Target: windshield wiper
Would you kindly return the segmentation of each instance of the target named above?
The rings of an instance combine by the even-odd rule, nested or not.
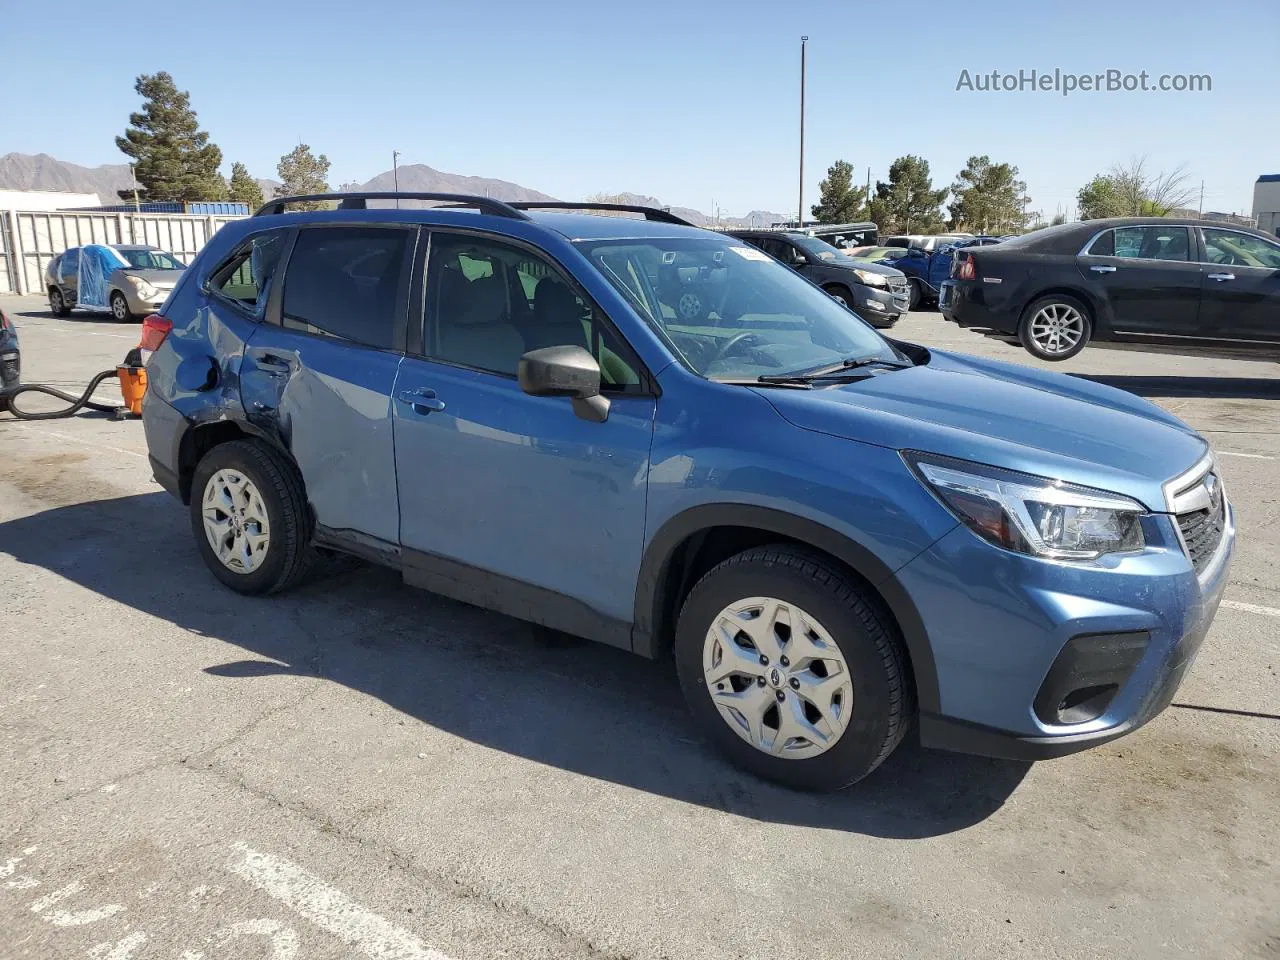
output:
[[[785,375],[763,375],[757,378],[758,383],[807,383],[827,381],[836,382],[855,378],[860,375],[852,371],[868,367],[882,367],[892,369],[903,369],[915,366],[913,362],[872,356],[870,357],[847,358],[836,365],[830,365],[797,374]]]

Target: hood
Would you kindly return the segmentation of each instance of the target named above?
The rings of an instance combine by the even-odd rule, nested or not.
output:
[[[889,266],[884,265],[882,261],[862,261],[846,256],[844,262],[834,261],[825,261],[829,265],[835,265],[851,269],[857,269],[889,277],[903,278],[905,276],[901,271]]]
[[[758,389],[786,420],[803,429],[896,449],[915,449],[1077,483],[1131,496],[1153,511],[1164,511],[1163,483],[1192,467],[1209,448],[1205,440],[1172,415],[1134,395],[1074,377],[940,351],[932,353],[930,363],[902,370],[880,372],[849,384],[805,390]]]
[[[172,288],[183,274],[184,270],[125,268],[121,268],[118,272],[124,275],[141,278],[154,286],[163,289]]]

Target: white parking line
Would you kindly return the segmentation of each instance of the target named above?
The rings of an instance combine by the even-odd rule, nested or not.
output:
[[[146,459],[146,454],[112,445],[89,440],[49,429],[38,421],[14,421],[12,425],[32,425],[33,431],[62,440],[81,444],[118,453],[125,454]]]
[[[1221,606],[1233,609],[1265,616],[1280,617],[1280,609],[1233,600],[1222,600]]]
[[[1274,460],[1278,458],[1272,456],[1238,452],[1226,451],[1216,451],[1219,455],[1246,458],[1269,460]]]
[[[241,841],[233,845],[236,853],[228,868],[259,889],[288,906],[300,915],[373,960],[451,960],[447,956],[427,946],[410,933],[364,908],[333,887],[289,861],[254,850]]]

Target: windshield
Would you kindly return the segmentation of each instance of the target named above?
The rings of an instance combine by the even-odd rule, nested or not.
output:
[[[821,239],[801,234],[792,234],[787,237],[808,254],[819,259],[829,261],[847,258],[845,252]]]
[[[897,351],[863,320],[795,272],[760,251],[732,238],[708,237],[578,241],[576,245],[692,370],[711,379],[749,379],[805,372],[852,357],[899,358]]]
[[[179,261],[170,253],[158,250],[140,249],[119,249],[119,253],[133,269],[139,269],[184,270],[186,265]]]

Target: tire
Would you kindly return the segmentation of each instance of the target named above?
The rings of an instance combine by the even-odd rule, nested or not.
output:
[[[1024,311],[1018,327],[1018,338],[1024,348],[1038,359],[1055,362],[1067,360],[1081,352],[1088,343],[1092,334],[1092,318],[1088,307],[1076,298],[1061,294],[1053,294],[1036,299]]]
[[[117,291],[113,291],[110,296],[109,301],[112,317],[118,322],[130,322],[136,318],[128,306],[127,300],[121,292]]]
[[[923,299],[923,291],[918,280],[912,278],[908,280],[909,290],[909,298],[908,311],[914,311],[918,309]]]
[[[681,685],[696,724],[733,762],[757,775],[797,790],[830,790],[848,786],[867,776],[894,751],[907,732],[914,714],[914,699],[906,654],[879,602],[842,569],[822,556],[786,545],[750,549],[726,560],[702,577],[685,599],[676,625],[675,656]],[[833,656],[819,675],[794,634],[779,647],[782,655],[756,669],[770,640],[757,647],[725,646],[727,635],[717,627],[734,607],[755,606],[760,599],[780,601],[779,623],[801,613],[809,624],[810,636],[829,638],[830,643],[811,642],[811,648]],[[840,699],[838,732],[817,709],[830,682],[839,687],[839,677],[847,677]],[[783,736],[782,709],[799,710],[809,722],[808,728],[787,720],[790,732],[829,731],[831,741],[825,745],[801,736]],[[734,721],[714,701],[719,691],[731,712],[738,703],[761,718],[755,730],[741,713]],[[752,738],[757,728],[767,741],[771,726],[776,728],[772,752]],[[716,674],[729,669],[735,673],[720,684]],[[787,650],[797,657],[796,663],[787,662]],[[751,618],[733,621],[751,627]]]
[[[55,286],[49,289],[49,300],[51,313],[56,317],[64,318],[70,315],[71,310],[66,303],[65,298],[61,290]]]
[[[854,300],[852,295],[848,289],[838,284],[829,284],[823,288],[826,293],[846,308],[852,310],[854,309]]]
[[[271,447],[257,440],[238,440],[217,445],[207,452],[196,467],[192,480],[190,510],[191,526],[202,558],[215,576],[234,591],[250,595],[261,595],[279,592],[299,583],[314,566],[317,552],[311,545],[312,524],[301,479],[295,467]],[[254,515],[266,517],[266,546],[251,560],[256,566],[238,569],[218,557],[205,526],[205,503],[215,479],[239,475],[250,483],[260,502],[246,514],[241,506],[238,527],[245,532],[244,541],[251,542],[255,522],[260,535],[263,528],[260,520],[254,521]],[[225,513],[226,500],[221,499],[218,509]],[[232,550],[242,561],[244,555]]]

